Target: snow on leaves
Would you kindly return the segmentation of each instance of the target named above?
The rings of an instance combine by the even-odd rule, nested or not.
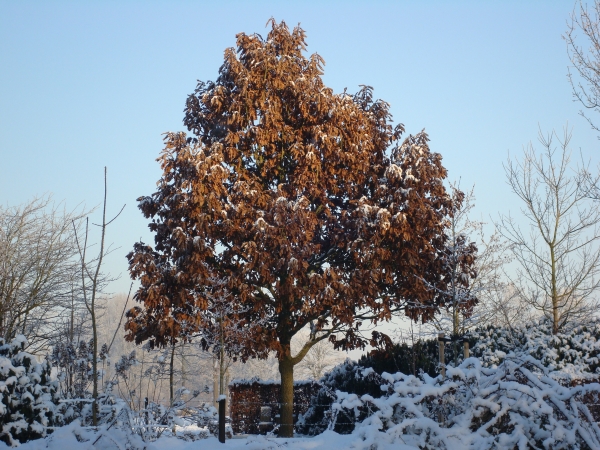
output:
[[[359,311],[367,311],[371,321],[390,319],[392,312],[405,311],[413,318],[430,319],[445,299],[436,293],[444,286],[441,258],[452,201],[442,184],[446,174],[440,155],[430,151],[425,132],[398,142],[404,127],[392,127],[388,103],[373,99],[371,87],[364,87],[355,95],[333,93],[322,81],[324,61],[317,54],[305,58],[305,31],[272,21],[268,38],[255,35],[237,34],[237,49],[227,49],[217,82],[199,82],[196,91],[187,98],[184,122],[191,134],[167,132],[159,161],[164,172],[152,197],[140,197],[139,206],[155,234],[154,248],[139,242],[128,256],[131,276],[142,283],[135,297],[145,305],[128,312],[128,339],[166,345],[202,330],[213,298],[226,298],[239,305],[234,322],[247,324],[248,332],[243,358],[273,352],[293,367],[304,355],[291,355],[291,338],[309,323],[314,331],[306,351],[320,338],[330,338],[338,348],[364,347],[366,340],[358,333]]]

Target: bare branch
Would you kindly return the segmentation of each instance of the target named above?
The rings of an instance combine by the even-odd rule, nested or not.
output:
[[[586,317],[595,303],[594,297],[600,285],[600,204],[590,199],[590,180],[588,166],[571,167],[569,145],[571,134],[567,127],[561,140],[554,132],[546,136],[539,132],[539,138],[543,151],[538,155],[532,144],[527,145],[522,160],[508,159],[505,168],[508,184],[525,205],[521,210],[530,225],[530,232],[525,234],[511,215],[501,217],[497,225],[506,239],[512,243],[512,252],[520,267],[514,284],[520,295],[528,301],[531,306],[541,311],[553,320],[555,333],[570,320]]]

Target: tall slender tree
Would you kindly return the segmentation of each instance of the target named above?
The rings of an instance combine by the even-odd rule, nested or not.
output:
[[[454,338],[465,332],[464,319],[470,317],[478,301],[476,288],[474,289],[473,282],[477,277],[475,261],[477,250],[476,242],[470,241],[472,232],[478,225],[469,220],[468,214],[474,206],[472,202],[473,194],[472,190],[466,195],[460,190],[456,184],[451,184],[451,188],[453,199],[453,207],[449,216],[448,239],[443,255],[444,265],[444,276],[447,280],[447,287],[440,294],[446,297],[445,303],[448,315],[444,314],[438,320],[438,328],[447,331],[444,322],[450,319],[450,331]]]
[[[545,135],[540,131],[538,137],[544,151],[537,152],[531,143],[524,150],[523,158],[517,159],[508,158],[505,168],[508,184],[522,202],[521,212],[529,224],[528,230],[524,232],[512,215],[502,216],[498,225],[503,235],[512,245],[512,252],[520,267],[515,284],[521,296],[533,307],[541,312],[552,321],[554,335],[566,325],[590,317],[598,308],[597,293],[600,288],[600,205],[591,199],[600,180],[600,175],[590,179],[588,166],[573,167],[570,160],[571,152],[569,145],[571,135],[569,130],[565,129],[563,138],[558,137],[554,131]]]
[[[84,303],[91,320],[92,343],[91,347],[92,361],[92,381],[93,389],[92,396],[93,400],[92,409],[92,424],[96,427],[98,419],[98,404],[97,404],[99,392],[98,388],[99,380],[99,375],[98,364],[100,353],[98,345],[98,299],[101,294],[103,284],[107,281],[101,270],[102,263],[104,258],[107,254],[107,248],[105,244],[106,232],[107,227],[119,216],[126,205],[124,205],[115,217],[107,221],[106,215],[107,197],[107,169],[105,166],[104,171],[104,191],[102,213],[102,218],[101,223],[96,225],[100,228],[100,240],[99,249],[96,257],[90,261],[88,257],[89,219],[86,218],[86,225],[82,244],[77,237],[77,231],[75,222],[73,222],[77,245],[80,257],[80,267],[81,281]]]
[[[444,300],[441,254],[446,242],[447,217],[453,204],[442,183],[446,175],[440,155],[429,151],[427,134],[421,133],[398,144],[403,126],[392,127],[388,103],[373,100],[371,87],[363,87],[356,95],[336,94],[322,83],[324,61],[317,53],[305,58],[305,32],[271,20],[267,38],[242,33],[237,36],[237,49],[227,49],[217,82],[201,82],[187,101],[184,122],[191,133],[166,133],[164,150],[159,159],[164,173],[153,196],[139,198],[140,208],[155,235],[155,247],[139,242],[128,256],[131,276],[141,281],[135,298],[145,306],[131,309],[126,326],[129,340],[149,340],[158,345],[170,344],[170,339],[187,339],[205,325],[202,312],[212,309],[212,298],[227,298],[239,305],[236,321],[245,320],[249,334],[240,356],[244,358],[276,352],[282,387],[281,436],[293,435],[293,369],[316,343],[328,338],[337,348],[352,349],[369,341],[359,332],[362,322],[388,320],[394,312],[404,311],[412,318],[430,319]],[[311,329],[307,341],[295,355],[290,341],[305,325]]]

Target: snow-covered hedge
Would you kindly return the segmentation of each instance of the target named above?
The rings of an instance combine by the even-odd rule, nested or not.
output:
[[[552,322],[546,319],[511,328],[488,326],[469,331],[468,337],[470,344],[471,356],[478,357],[484,367],[497,367],[510,352],[529,354],[539,361],[558,377],[562,377],[564,381],[597,380],[600,376],[600,321],[591,321],[584,325],[574,326],[555,335],[552,334]],[[399,372],[417,374],[422,371],[432,376],[437,375],[438,355],[438,339],[417,340],[415,346],[411,347],[405,343],[394,345],[391,349],[383,351],[375,351],[359,360],[358,364],[364,368],[371,367],[379,374],[385,372],[392,373]],[[452,363],[455,359],[453,354],[454,345],[450,342],[446,347],[446,363]],[[459,343],[456,358],[458,363],[463,362],[462,343]]]
[[[356,427],[354,434],[358,439],[355,448],[372,449],[390,443],[406,445],[421,449],[483,449],[500,448],[593,449],[600,448],[600,430],[584,401],[590,395],[597,398],[600,391],[600,384],[595,383],[573,387],[564,386],[550,376],[550,370],[532,357],[522,354],[518,356],[509,354],[496,369],[483,367],[478,358],[469,358],[456,368],[448,368],[448,379],[432,378],[425,374],[420,377],[398,373],[394,375],[384,374],[386,395],[379,398],[339,392],[332,409],[332,426],[343,411],[368,410],[371,415]]]
[[[337,392],[349,392],[359,396],[367,394],[374,397],[385,395],[380,386],[387,383],[371,368],[365,369],[361,364],[347,358],[345,362],[335,367],[318,382],[322,386],[311,399],[309,409],[300,416],[295,426],[297,433],[305,435],[317,435],[329,428],[338,433],[345,434],[352,432],[356,423],[366,417],[365,411],[359,410],[348,410],[340,411],[334,424],[332,422],[332,410],[331,406],[337,399]]]
[[[46,436],[48,427],[62,423],[62,416],[55,414],[57,383],[50,380],[51,365],[45,360],[40,363],[34,356],[24,351],[27,342],[24,336],[18,336],[8,344],[0,337],[0,423],[1,427],[0,440],[11,446],[16,446],[26,441]]]
[[[393,344],[392,348],[373,350],[367,355],[363,355],[358,362],[359,366],[373,368],[376,372],[380,374],[384,372],[392,373],[401,372],[408,374],[417,374],[422,371],[432,376],[437,375],[438,355],[438,343],[437,339],[420,339],[415,341],[413,346],[405,342]],[[448,361],[454,361],[453,351],[455,346],[447,344],[446,355]],[[457,355],[462,356],[462,344],[461,344]]]
[[[308,435],[317,435],[329,428],[336,432],[344,434],[353,432],[355,423],[365,418],[368,410],[350,411],[342,411],[335,424],[331,426],[331,406],[336,398],[336,392],[340,391],[360,395],[368,394],[378,398],[385,393],[380,389],[384,382],[380,375],[386,372],[391,373],[401,372],[418,374],[423,373],[432,376],[436,376],[438,367],[438,339],[416,340],[415,346],[409,346],[405,343],[395,344],[390,349],[372,351],[369,355],[361,357],[358,362],[347,360],[333,369],[320,380],[321,388],[311,399],[309,408],[299,419],[296,425],[297,433]],[[454,360],[453,352],[454,346],[450,343],[445,351],[448,360]],[[462,342],[457,349],[458,360],[462,362]],[[471,337],[471,342],[475,342],[476,337]]]
[[[600,401],[600,323],[594,322],[552,335],[551,326],[546,320],[513,329],[488,327],[471,332],[472,356],[455,367],[448,365],[446,379],[422,372],[417,376],[397,372],[393,375],[362,366],[371,360],[363,359],[359,363],[347,362],[337,367],[321,380],[323,387],[298,425],[298,431],[308,434],[318,434],[328,429],[343,433],[352,433],[358,437],[357,448],[371,449],[386,443],[403,444],[417,448],[553,448],[600,448],[600,431],[597,425],[600,415],[597,405]]]
[[[600,378],[600,321],[593,321],[585,325],[576,326],[552,336],[552,326],[550,321],[542,320],[511,329],[491,326],[476,330],[472,334],[475,344],[472,349],[472,355],[478,357],[484,367],[497,367],[510,353],[530,355],[548,369],[553,378],[560,379],[564,382],[595,381]]]

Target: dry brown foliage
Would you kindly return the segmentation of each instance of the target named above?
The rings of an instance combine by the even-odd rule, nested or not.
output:
[[[128,339],[140,342],[148,339],[161,346],[210,326],[210,311],[215,299],[229,298],[240,307],[233,322],[249,330],[241,356],[245,358],[275,350],[280,362],[283,391],[294,367],[317,341],[328,337],[339,348],[352,349],[368,342],[358,331],[362,322],[388,320],[394,312],[404,310],[413,319],[429,320],[443,301],[442,250],[447,240],[446,228],[453,201],[442,184],[446,174],[439,154],[431,152],[424,132],[398,143],[404,126],[392,127],[388,103],[373,99],[371,87],[363,87],[356,95],[336,94],[322,83],[324,61],[317,53],[305,58],[305,33],[299,26],[290,31],[286,25],[272,20],[268,38],[240,33],[237,37],[237,49],[227,49],[217,82],[201,82],[186,103],[184,123],[191,133],[166,133],[164,150],[159,159],[164,173],[153,196],[139,198],[139,206],[155,234],[155,247],[137,243],[129,257],[131,275],[142,283],[135,297],[145,306],[130,310],[127,325]],[[310,339],[297,355],[291,355],[290,341],[307,324],[311,329]]]

